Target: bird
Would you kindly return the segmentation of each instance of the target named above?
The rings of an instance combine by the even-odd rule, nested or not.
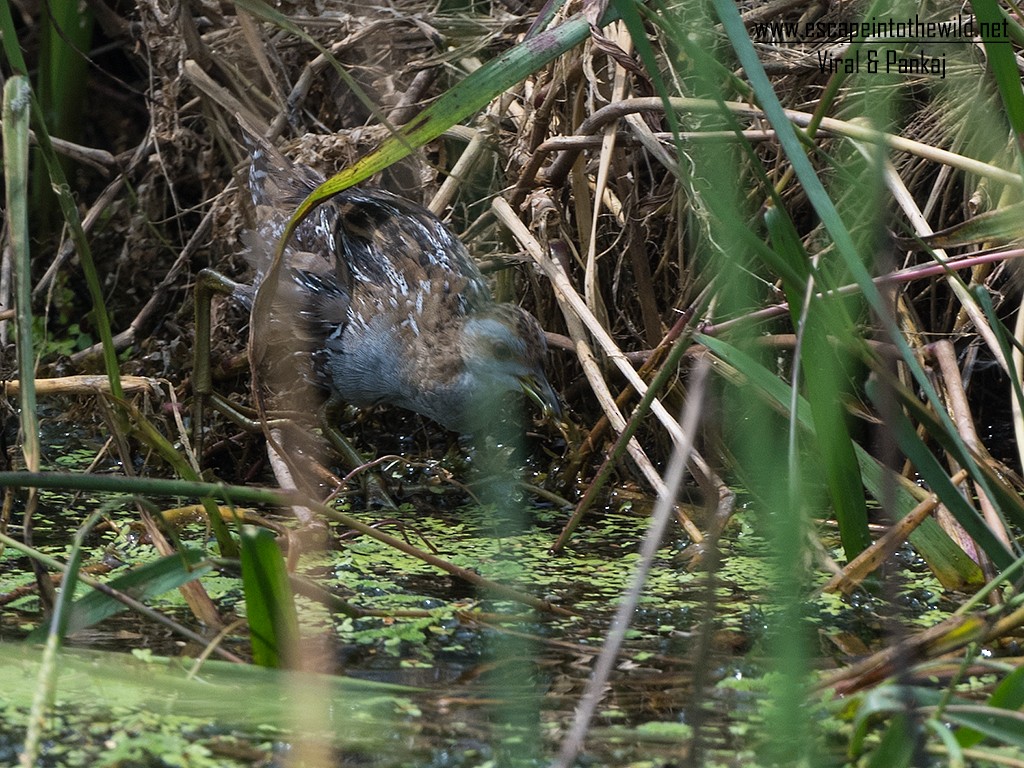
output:
[[[294,346],[306,360],[304,377],[329,393],[331,400],[363,408],[385,404],[416,412],[453,432],[472,435],[485,429],[495,412],[491,404],[512,392],[523,392],[540,407],[546,417],[560,416],[559,401],[545,374],[546,337],[539,323],[529,312],[515,304],[494,302],[485,278],[459,238],[431,211],[394,193],[374,188],[349,188],[315,209],[296,229],[283,254],[284,265],[271,314],[271,325],[288,327]],[[242,235],[247,257],[256,270],[255,287],[265,275],[274,249],[295,207],[325,179],[318,170],[290,160],[267,141],[249,131],[243,131],[250,152],[248,188],[255,211],[255,227]]]

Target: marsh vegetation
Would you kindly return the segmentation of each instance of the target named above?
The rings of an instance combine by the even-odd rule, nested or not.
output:
[[[1024,26],[1015,5],[887,2],[613,2],[585,4],[407,0],[379,6],[342,2],[14,1],[1,5],[5,214],[0,331],[6,387],[0,527],[0,762],[26,765],[1024,765],[1020,655],[1022,317],[1019,277],[1024,99],[1018,63]],[[213,296],[209,346],[195,320],[197,275],[208,268],[241,283],[255,278],[243,254],[255,223],[242,125],[329,179],[288,215],[289,227],[352,184],[379,185],[430,207],[466,244],[499,299],[526,308],[547,332],[547,376],[563,404],[562,420],[536,418],[530,403],[482,406],[492,429],[467,440],[399,408],[322,410],[324,394],[296,383],[294,356],[264,357],[265,303]],[[361,460],[345,461],[328,426],[345,437]]]

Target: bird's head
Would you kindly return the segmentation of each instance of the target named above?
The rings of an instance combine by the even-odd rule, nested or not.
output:
[[[545,417],[557,419],[561,413],[558,398],[547,379],[544,370],[547,345],[544,333],[536,319],[520,307],[510,304],[497,304],[468,316],[465,323],[462,355],[467,373],[474,379],[474,389],[491,398],[510,392],[522,391],[540,407]]]

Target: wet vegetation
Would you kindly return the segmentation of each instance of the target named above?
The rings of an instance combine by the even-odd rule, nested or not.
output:
[[[1024,21],[1013,3],[627,1],[588,4],[402,0],[383,7],[345,2],[17,0],[2,4],[4,243],[0,293],[4,405],[0,532],[0,763],[25,766],[1024,765],[1021,572],[1021,368],[1024,357],[1019,278],[1024,96],[1018,64]],[[255,228],[243,127],[328,177],[291,215],[275,254],[317,206],[354,184],[382,186],[430,207],[463,239],[500,299],[526,307],[548,333],[547,375],[563,403],[561,418],[537,418],[532,402],[482,402],[490,429],[468,439],[399,409],[325,409],[325,396],[294,375],[303,365],[264,311],[278,282],[273,265],[246,302],[218,293],[207,268],[237,282],[255,279],[242,242]]]

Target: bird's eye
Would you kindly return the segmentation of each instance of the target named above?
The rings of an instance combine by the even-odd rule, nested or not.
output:
[[[492,348],[492,352],[495,359],[501,362],[505,362],[511,359],[513,355],[511,347],[506,342],[496,342]]]

